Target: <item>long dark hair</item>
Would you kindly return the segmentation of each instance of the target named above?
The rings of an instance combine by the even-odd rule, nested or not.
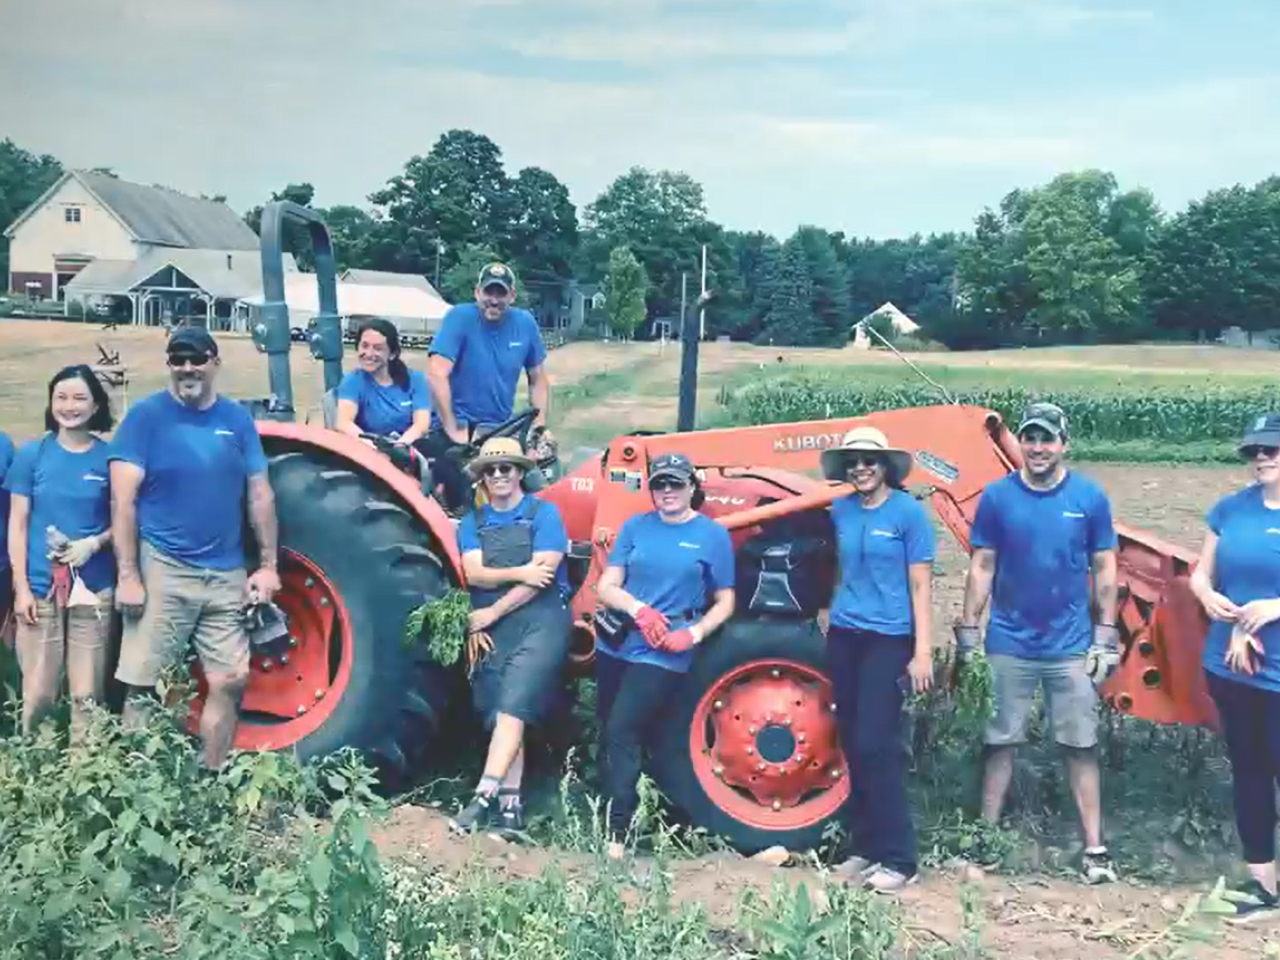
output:
[[[110,431],[114,424],[114,418],[111,412],[109,398],[103,385],[90,367],[85,364],[73,364],[65,367],[58,371],[49,382],[45,415],[45,429],[55,434],[60,428],[52,413],[52,397],[57,384],[70,379],[81,379],[86,385],[97,408],[85,426],[88,431],[99,433]]]
[[[400,357],[401,349],[398,331],[394,324],[384,318],[372,317],[361,322],[357,329],[356,340],[358,344],[364,332],[371,330],[382,335],[387,342],[390,355],[388,370],[394,382],[403,389],[409,389],[409,370]]]

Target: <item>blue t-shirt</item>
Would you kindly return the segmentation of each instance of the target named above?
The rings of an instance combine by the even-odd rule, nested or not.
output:
[[[394,382],[386,386],[379,384],[366,370],[358,369],[345,374],[337,389],[337,399],[354,402],[357,406],[355,422],[364,432],[381,436],[404,433],[411,425],[414,411],[431,408],[426,378],[420,371],[410,370],[407,389]]]
[[[516,522],[524,516],[528,505],[523,498],[518,505],[510,510],[500,511],[488,504],[464,516],[458,527],[457,535],[459,550],[463,553],[481,549],[478,526],[505,526]],[[568,535],[557,506],[549,501],[540,501],[532,519],[533,552],[553,551],[568,554]],[[563,557],[556,573],[556,583],[562,598],[570,595],[566,561]]]
[[[137,496],[137,514],[140,537],[167,556],[202,569],[229,570],[244,567],[243,529],[247,479],[267,471],[267,462],[257,430],[247,408],[220,395],[209,409],[199,410],[185,406],[166,390],[151,395],[131,407],[112,440],[110,459],[132,463],[146,471]]]
[[[10,495],[4,485],[7,474],[15,454],[14,444],[7,434],[0,430],[0,573],[7,571],[10,567],[7,545],[7,535],[10,504]]]
[[[430,353],[448,358],[455,363],[449,377],[454,417],[462,424],[497,424],[510,418],[521,371],[536,368],[545,362],[546,352],[537,323],[532,314],[521,308],[508,308],[501,320],[492,322],[485,319],[475,302],[452,307],[445,315],[439,331],[432,340]],[[433,410],[433,424],[438,424],[439,418]]]
[[[630,517],[622,526],[607,563],[624,569],[623,588],[637,600],[668,616],[672,632],[697,621],[709,606],[716,591],[734,587],[735,567],[731,536],[723,526],[700,514],[680,524],[665,523],[656,511]],[[659,651],[649,646],[638,629],[633,629],[617,650],[597,642],[596,652],[637,663],[646,663],[678,672],[688,671],[694,651],[677,652]]]
[[[867,509],[855,493],[832,503],[831,511],[837,538],[840,577],[830,611],[831,624],[841,628],[865,630],[888,635],[912,635],[913,618],[907,567],[913,564],[933,562],[935,549],[935,531],[923,506],[910,495],[900,490],[892,490],[886,500],[875,508]]]
[[[1117,542],[1107,496],[1095,482],[1072,471],[1052,490],[1043,491],[1028,487],[1017,471],[988,485],[981,496],[971,534],[972,547],[994,549],[997,553],[986,652],[1032,659],[1059,659],[1083,654],[1092,640],[1090,577],[1093,554],[1115,548]]]
[[[1214,556],[1214,588],[1238,605],[1261,599],[1280,597],[1280,510],[1266,507],[1260,485],[1253,485],[1221,499],[1207,514],[1207,525],[1219,537]],[[1202,661],[1205,671],[1243,683],[1272,690],[1280,690],[1280,621],[1268,624],[1256,634],[1263,647],[1256,674],[1234,673],[1223,661],[1232,630],[1232,623],[1212,621],[1205,642]]]
[[[52,564],[48,556],[46,529],[52,525],[69,539],[74,540],[103,533],[110,527],[110,504],[108,458],[109,444],[95,437],[90,450],[76,453],[66,450],[53,435],[47,434],[44,438],[25,443],[15,456],[4,484],[9,493],[27,497],[30,505],[27,550],[27,580],[33,594],[41,598],[47,597],[52,589]],[[94,554],[78,573],[86,587],[96,593],[114,585],[116,572],[114,554],[108,545]]]

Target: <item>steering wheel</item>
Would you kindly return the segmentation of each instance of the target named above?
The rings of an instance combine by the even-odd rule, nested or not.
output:
[[[472,438],[471,444],[477,451],[488,440],[495,437],[514,437],[519,440],[522,450],[527,450],[530,429],[534,420],[540,412],[539,408],[529,407],[483,434]]]
[[[427,466],[426,461],[421,452],[411,445],[402,444],[387,436],[367,433],[360,433],[360,439],[371,442],[378,451],[389,458],[393,464],[403,471],[416,476],[421,475]]]

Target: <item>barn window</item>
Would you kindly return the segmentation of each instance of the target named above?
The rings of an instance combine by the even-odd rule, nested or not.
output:
[[[64,209],[64,218],[66,223],[77,223],[81,222],[81,211],[80,207],[70,206]]]

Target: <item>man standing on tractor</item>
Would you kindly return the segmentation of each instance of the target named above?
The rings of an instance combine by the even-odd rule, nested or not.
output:
[[[475,666],[472,681],[475,706],[492,732],[484,770],[471,802],[450,824],[456,832],[469,833],[498,821],[504,830],[524,829],[520,794],[524,765],[523,737],[526,726],[543,717],[555,698],[568,647],[571,618],[566,602],[570,592],[563,560],[568,548],[567,532],[556,505],[525,494],[521,482],[534,465],[514,438],[496,437],[487,441],[467,468],[483,484],[488,502],[462,519],[458,529],[458,541],[473,607],[469,617],[468,662]]]
[[[530,403],[538,409],[531,447],[545,449],[553,442],[545,427],[550,389],[545,367],[546,351],[536,319],[529,311],[514,307],[516,277],[507,265],[495,262],[482,269],[475,290],[475,303],[454,305],[445,315],[440,329],[431,343],[427,374],[434,408],[426,446],[435,462],[451,506],[463,506],[468,488],[458,463],[447,456],[452,447],[467,444],[479,428],[495,426],[511,418],[521,369],[527,374]]]
[[[251,416],[244,407],[216,393],[215,379],[220,363],[216,342],[204,328],[182,327],[173,332],[166,346],[171,385],[135,404],[117,430],[111,449],[112,532],[118,563],[117,605],[126,619],[116,677],[130,687],[123,720],[132,727],[145,723],[146,706],[137,696],[154,687],[166,670],[180,663],[188,643],[193,642],[209,687],[199,726],[206,766],[217,769],[227,757],[234,735],[239,704],[249,677],[250,648],[245,626],[246,606],[270,601],[281,588],[277,567],[277,525],[265,454]],[[249,518],[260,554],[260,567],[247,576],[242,532],[247,492]]]
[[[993,674],[995,712],[984,736],[987,748],[983,789],[983,817],[997,823],[1012,776],[1015,746],[1023,742],[1038,686],[1042,686],[1055,740],[1066,750],[1068,776],[1085,837],[1082,871],[1089,884],[1116,880],[1115,866],[1103,841],[1100,778],[1096,751],[1099,698],[1096,689],[1118,666],[1116,538],[1108,499],[1096,483],[1064,466],[1068,443],[1067,417],[1057,405],[1042,402],[1029,405],[1016,431],[1024,463],[1019,470],[985,487],[972,528],[972,547],[961,622],[956,628],[957,660],[962,666],[971,659],[980,639],[979,617],[989,598],[992,602],[985,649]]]

